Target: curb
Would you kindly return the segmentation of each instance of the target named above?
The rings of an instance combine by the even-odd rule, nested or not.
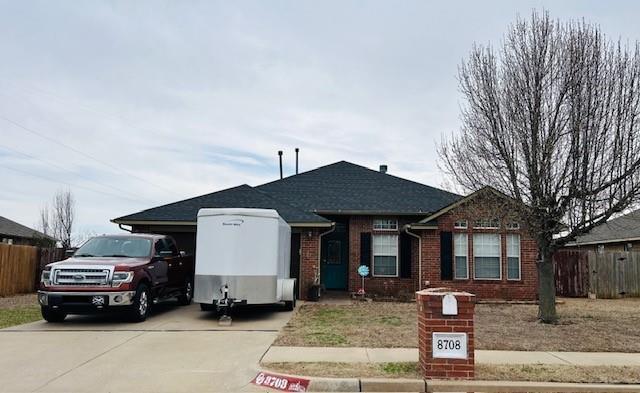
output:
[[[391,378],[334,378],[301,376],[288,374],[280,374],[310,380],[308,391],[313,392],[478,392],[494,393],[513,392],[533,392],[548,393],[552,392],[565,393],[621,393],[640,392],[640,384],[613,384],[579,383],[535,382],[517,381],[489,381],[467,380],[431,380]],[[260,369],[264,371],[273,373],[273,371]]]

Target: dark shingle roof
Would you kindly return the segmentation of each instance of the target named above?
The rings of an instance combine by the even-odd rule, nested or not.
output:
[[[199,208],[274,208],[288,223],[329,223],[330,221],[316,214],[328,213],[395,214],[426,214],[434,212],[458,200],[461,196],[439,189],[376,171],[351,163],[342,161],[256,187],[244,185],[157,207],[114,219],[116,223],[136,221],[182,221],[195,222]]]
[[[265,193],[245,184],[240,186],[196,197],[149,209],[136,213],[114,219],[113,222],[130,221],[179,221],[196,222],[199,208],[263,208],[276,209],[286,222],[307,223],[328,223],[329,221],[322,217],[299,209],[286,203],[273,198]]]
[[[344,161],[332,164],[256,187],[274,197],[304,210],[322,212],[357,212],[394,213],[406,214],[411,213],[428,213],[437,211],[461,198],[461,196],[439,189],[397,177]]]
[[[33,239],[34,238],[42,238],[54,240],[54,239],[40,232],[35,230],[13,221],[4,217],[0,216],[0,235],[4,235],[8,236]]]
[[[609,242],[617,240],[640,238],[640,210],[636,210],[630,213],[611,220],[591,230],[588,234],[578,237],[575,242],[576,245],[588,243],[591,244],[601,242]]]

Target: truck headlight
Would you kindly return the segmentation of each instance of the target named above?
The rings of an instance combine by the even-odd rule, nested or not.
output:
[[[112,287],[118,287],[124,283],[129,283],[133,280],[134,274],[133,272],[115,272],[113,273],[112,282]]]
[[[51,275],[51,271],[49,270],[43,270],[41,274],[41,279],[40,281],[42,285],[46,287],[51,285],[50,277]]]

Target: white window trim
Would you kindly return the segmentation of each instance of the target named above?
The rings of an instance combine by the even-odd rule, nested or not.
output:
[[[515,278],[509,278],[508,271],[508,260],[509,256],[508,253],[508,249],[505,249],[505,253],[507,254],[507,281],[521,281],[522,279],[522,270],[521,272],[522,265],[522,261],[521,236],[518,234],[513,234],[518,236],[519,242],[518,249],[519,247],[518,264],[518,272],[519,274],[517,279]]]
[[[372,260],[372,268],[371,273],[372,277],[391,278],[395,278],[399,277],[399,245],[398,243],[396,247],[396,255],[395,253],[396,261],[396,274],[394,275],[383,275],[375,274],[375,258],[376,254],[375,254],[373,249],[374,245],[373,242],[374,244],[373,238],[371,243],[372,247],[372,254],[371,252]],[[397,236],[397,242],[399,243],[399,236]],[[393,256],[391,255],[378,255],[381,256]],[[393,235],[385,235],[388,236],[395,236]],[[375,237],[375,235],[372,236]]]
[[[469,259],[469,234],[467,233],[460,233],[467,236],[466,255],[465,253],[466,261],[466,277],[456,277],[457,268],[456,270],[456,268],[457,262],[455,250],[455,235],[457,234],[454,234],[454,250],[453,254],[454,266],[454,280],[469,280],[470,275],[469,272],[470,268]]]
[[[490,219],[486,220],[490,223],[492,223],[490,222],[496,220],[498,221],[498,225],[494,227],[492,226],[476,226],[476,222],[474,221],[484,221],[484,219],[479,219],[481,220],[474,220],[473,229],[493,230],[499,230],[501,225],[499,220],[495,219]]]
[[[377,218],[378,219],[374,219],[372,224],[372,228],[374,231],[387,232],[398,232],[398,221],[397,219],[393,219]],[[382,220],[395,221],[395,228],[376,228],[375,225],[375,221],[378,220]]]
[[[500,277],[498,278],[478,278],[476,277],[475,260],[475,251],[474,249],[473,256],[473,261],[474,269],[473,279],[477,281],[502,281],[503,279],[503,272],[502,249],[502,238],[501,234],[498,234],[499,244],[499,265]]]
[[[454,229],[468,229],[468,220],[457,220],[455,221],[454,222]],[[460,223],[464,222],[464,226],[458,225],[456,224],[460,222]]]

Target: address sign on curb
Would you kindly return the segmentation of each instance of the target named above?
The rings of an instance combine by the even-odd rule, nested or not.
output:
[[[264,372],[259,372],[251,382],[255,385],[288,392],[306,392],[310,381],[306,379],[292,377]]]

